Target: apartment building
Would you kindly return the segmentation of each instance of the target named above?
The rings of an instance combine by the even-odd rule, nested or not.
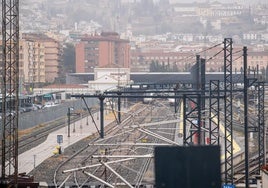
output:
[[[202,58],[206,58],[206,71],[213,72],[223,71],[224,61],[224,55],[222,47],[213,48],[207,51],[199,47],[189,47],[182,47],[176,52],[172,51],[160,50],[148,50],[136,49],[131,51],[131,71],[140,72],[138,71],[146,72],[150,72],[150,63],[156,62],[171,67],[177,67],[178,72],[189,71],[191,67],[195,64],[197,53]],[[258,65],[259,70],[265,69],[268,65],[268,51],[264,49],[255,51],[252,47],[250,47],[247,54],[248,66],[255,69]],[[233,71],[240,71],[243,66],[243,47],[237,47],[233,48],[232,65]]]
[[[42,34],[23,34],[20,46],[21,50],[23,59],[24,78],[26,83],[34,83],[38,84],[47,83],[53,83],[59,75],[60,68],[61,64],[61,59],[62,51],[61,46],[59,42]]]
[[[230,17],[240,15],[243,13],[243,6],[237,3],[228,3],[212,2],[214,3],[210,3],[207,7],[205,4],[201,4],[197,9],[198,15],[203,16],[220,17]]]
[[[44,83],[46,82],[45,75],[45,49],[44,44],[41,43],[37,41],[21,39],[20,42],[20,71],[22,74],[24,83],[29,86],[32,87],[36,84]]]
[[[254,67],[252,68],[256,68],[258,64],[259,70],[266,69],[268,65],[268,50],[260,51],[253,51],[249,49],[248,54],[248,59],[247,59],[249,66]]]
[[[134,72],[140,72],[138,71],[145,72],[149,72],[150,70],[150,64],[154,62],[157,62],[163,65],[169,65],[173,67],[174,65],[176,66],[178,71],[182,72],[185,71],[189,71],[186,69],[189,69],[191,62],[195,62],[195,56],[188,52],[179,52],[181,53],[175,52],[167,52],[158,50],[156,51],[150,51],[144,52],[137,50],[132,50],[131,53],[131,71]]]
[[[130,48],[129,41],[121,39],[117,33],[111,32],[104,32],[99,35],[89,36],[82,38],[80,42],[76,46],[76,73],[82,73],[93,72],[95,68],[110,67],[123,68],[129,68],[130,56]]]

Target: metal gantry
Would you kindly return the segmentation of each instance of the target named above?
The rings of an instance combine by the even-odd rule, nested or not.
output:
[[[210,94],[209,103],[209,144],[212,145],[219,145],[220,143],[219,137],[220,139],[219,130],[220,110],[219,106],[220,102],[220,91],[219,93],[220,88],[220,84],[219,80],[210,80],[210,91],[209,96]]]
[[[19,81],[19,0],[2,0],[2,61],[0,69],[1,71],[1,76],[2,110],[2,129],[1,140],[2,144],[1,169],[1,184],[11,185],[12,187],[16,187],[18,182],[18,125]]]
[[[196,144],[200,145],[201,143],[201,95],[199,94],[191,94],[185,95],[184,93],[183,98],[183,144],[186,146]],[[187,127],[189,127],[188,131]]]
[[[118,101],[122,98],[169,98],[183,98],[183,145],[190,145],[194,144],[199,145],[205,144],[202,141],[204,131],[209,133],[209,144],[214,145],[218,145],[220,141],[220,103],[220,99],[224,99],[224,147],[223,151],[225,152],[224,171],[224,184],[233,184],[233,132],[233,93],[238,92],[244,92],[244,109],[247,109],[247,94],[246,89],[252,84],[249,84],[250,79],[247,78],[247,65],[244,63],[244,89],[233,89],[232,66],[233,61],[232,56],[232,38],[228,38],[224,40],[224,89],[220,88],[221,85],[219,80],[211,80],[208,91],[205,87],[206,83],[205,76],[205,60],[202,61],[198,55],[197,58],[197,62],[198,62],[192,70],[195,77],[190,90],[182,90],[178,88],[174,89],[174,83],[172,86],[173,90],[169,87],[170,85],[161,84],[161,89],[169,89],[165,91],[151,91],[147,89],[159,89],[158,85],[150,84],[152,85],[143,84],[138,88],[144,91],[140,91],[105,92],[101,97],[121,98]],[[265,162],[265,149],[264,145],[265,141],[264,118],[264,83],[260,82],[258,84],[258,104],[259,146],[259,169]],[[154,133],[139,128],[139,131],[147,134],[151,136],[155,136]],[[160,95],[156,95],[150,96],[145,93],[157,93],[164,92],[166,96]],[[245,148],[248,147],[247,135],[248,131],[245,129]],[[209,107],[206,108],[205,99],[209,99]],[[203,126],[207,117],[208,119],[208,127]],[[119,103],[118,112],[118,117],[120,117],[121,108]],[[246,62],[246,52],[244,49],[244,62]],[[247,118],[247,110],[244,110],[244,117]],[[175,89],[175,96],[169,95],[166,93],[173,93]],[[248,174],[247,164],[245,165],[246,174]],[[245,128],[247,128],[247,121],[245,118]],[[100,96],[87,96],[90,97],[97,97],[101,100]],[[245,149],[245,157],[249,152]],[[169,141],[169,143],[176,145],[177,144]],[[245,180],[248,181],[248,175]],[[164,139],[158,136],[158,138],[165,140]],[[135,95],[127,95],[135,93]],[[76,98],[80,96],[72,96]],[[100,124],[104,124],[102,120]],[[104,105],[100,102],[102,107]],[[207,112],[210,114],[205,114]]]
[[[233,43],[231,38],[228,38],[224,39],[224,93],[225,97],[224,108],[225,133],[225,151],[224,149],[225,155],[225,184],[229,183],[233,184],[233,127],[232,122],[233,122],[232,101],[232,83],[233,85],[232,76],[232,48],[233,50],[232,43]]]

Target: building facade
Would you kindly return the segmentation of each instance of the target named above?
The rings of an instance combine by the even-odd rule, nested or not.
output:
[[[221,47],[214,48],[206,51],[201,47],[188,47],[187,49],[181,48],[177,51],[153,50],[149,50],[135,49],[131,51],[131,65],[130,67],[132,72],[149,72],[152,64],[157,62],[161,65],[167,66],[175,71],[179,72],[190,71],[190,69],[196,62],[196,55],[200,55],[200,57],[206,59],[206,72],[219,72],[224,71],[224,57],[223,48]],[[247,59],[248,61],[248,66],[254,69],[259,68],[259,70],[263,70],[267,68],[268,64],[268,49],[255,50],[249,46]],[[243,55],[242,46],[233,48],[233,55],[232,59],[233,61],[232,65],[233,71],[241,71],[241,68],[243,68]]]
[[[76,46],[76,73],[82,73],[93,72],[94,68],[109,67],[113,67],[129,68],[130,56],[130,48],[129,41],[127,40],[120,39],[118,34],[113,32],[104,32],[100,35],[90,36],[83,37],[80,42]]]
[[[57,41],[42,34],[24,34],[21,41],[20,46],[22,61],[21,65],[23,65],[24,81],[29,84],[53,83],[57,77],[58,79],[62,58],[62,48],[60,42]]]
[[[94,81],[88,81],[88,87],[91,91],[92,93],[99,92],[103,92],[105,91],[123,87],[133,82],[130,79],[130,69],[128,68],[95,68],[94,71]]]
[[[23,39],[21,40],[20,41],[20,69],[21,75],[25,84],[30,86],[31,87],[32,87],[36,84],[44,83],[46,82],[45,75],[45,57],[44,53],[45,49],[44,45],[39,42],[31,40],[27,40]]]

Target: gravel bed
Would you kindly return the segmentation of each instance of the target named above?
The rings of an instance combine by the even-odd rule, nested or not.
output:
[[[63,153],[59,155],[55,155],[49,158],[39,165],[28,174],[33,175],[36,182],[46,182],[50,185],[54,184],[53,183],[53,178],[55,170],[60,164],[62,162],[75,153],[84,147],[89,143],[92,138],[93,137],[88,137],[84,139],[83,139],[78,142],[75,143],[67,148],[65,148]]]
[[[59,155],[59,154],[53,156],[47,159],[30,172],[29,175],[33,175],[34,177],[35,182],[46,182],[49,186],[54,186],[54,182],[53,181],[55,169],[63,162],[69,158],[71,156],[83,148],[95,138],[99,135],[95,134],[94,136],[90,136],[81,140],[66,148],[64,148],[64,152],[63,153]],[[105,129],[114,126],[115,122],[112,122],[112,123],[105,127]],[[138,108],[134,107],[133,106],[132,111],[136,112]],[[121,115],[123,120],[125,116],[129,116],[127,115]]]

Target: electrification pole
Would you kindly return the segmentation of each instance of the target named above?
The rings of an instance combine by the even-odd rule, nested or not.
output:
[[[232,99],[232,83],[233,85],[232,76],[232,39],[227,37],[224,41],[224,93],[225,97],[224,104],[224,110],[225,132],[225,140],[224,138],[225,144],[225,184],[229,183],[233,184],[233,124]]]
[[[244,47],[243,50],[244,75],[244,128],[245,146],[245,188],[248,188],[249,186],[249,161],[248,146],[249,142],[248,139],[248,86],[247,69],[248,71],[247,62],[247,47]]]
[[[19,95],[19,0],[2,0],[2,61],[0,67],[1,74],[0,75],[1,80],[2,106],[2,125],[1,140],[2,144],[1,163],[1,180],[0,184],[3,186],[14,187],[18,187],[18,117]]]

